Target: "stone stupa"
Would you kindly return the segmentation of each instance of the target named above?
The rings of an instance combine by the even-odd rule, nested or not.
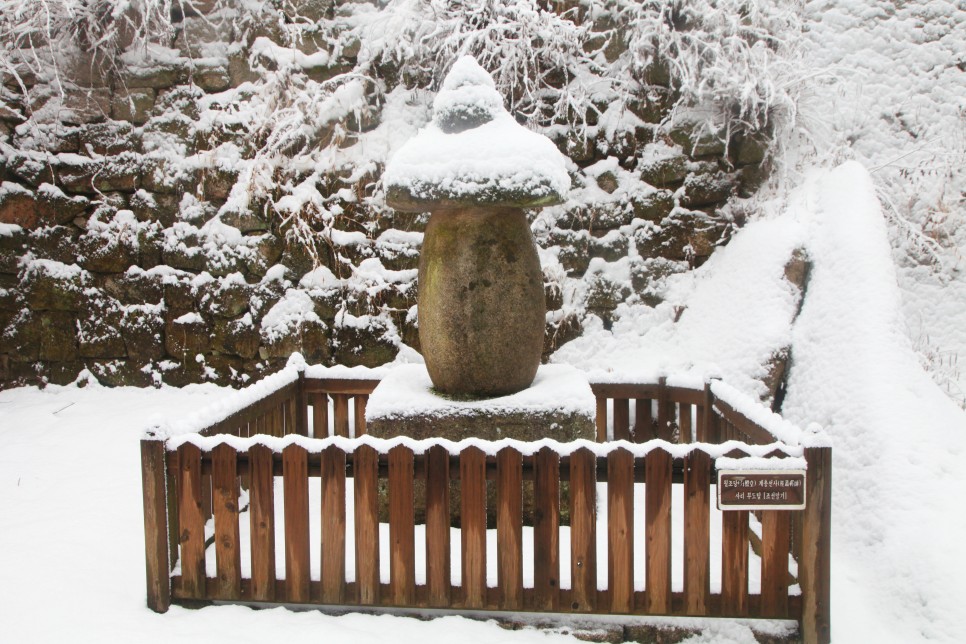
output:
[[[418,317],[420,344],[425,365],[405,365],[392,369],[371,394],[366,410],[367,432],[376,437],[444,438],[456,441],[468,438],[535,440],[550,438],[563,442],[594,438],[596,401],[584,373],[565,365],[540,365],[545,327],[545,308],[543,278],[536,246],[524,210],[560,203],[571,186],[565,159],[550,140],[519,125],[507,111],[490,75],[471,57],[460,57],[453,65],[433,103],[433,120],[392,156],[384,175],[388,206],[404,211],[431,212],[421,251],[418,279]],[[416,522],[424,520],[423,482],[416,481]],[[451,520],[458,525],[460,512],[458,487],[451,494]],[[489,521],[493,522],[495,488],[489,486]],[[531,508],[532,491],[525,493],[525,507]],[[563,483],[561,493],[566,498],[568,487]]]
[[[524,210],[559,203],[570,186],[565,159],[549,139],[523,128],[508,113],[490,75],[471,57],[463,56],[454,63],[434,101],[433,120],[392,157],[384,176],[388,205],[399,210],[431,213],[421,251],[418,280],[418,313],[420,345],[436,391],[457,397],[479,398],[513,394],[532,384],[543,352],[545,321],[544,287],[538,254]]]

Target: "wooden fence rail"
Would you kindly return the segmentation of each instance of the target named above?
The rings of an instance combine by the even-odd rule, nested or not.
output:
[[[368,438],[345,441],[236,441],[202,449],[189,439],[176,446],[150,437],[141,442],[149,607],[162,613],[172,601],[231,601],[329,605],[659,615],[779,618],[800,620],[804,642],[829,641],[830,447],[788,448],[710,391],[667,387],[663,382],[652,385],[598,385],[598,438],[644,442],[656,438],[696,444],[689,450],[653,443],[639,447],[619,443],[560,452],[523,443],[488,454],[473,446],[454,453],[437,444],[420,451],[398,444],[382,452]],[[347,437],[364,435],[365,401],[377,382],[301,379],[205,430],[202,435]],[[720,543],[711,541],[711,521],[716,474],[714,455],[726,455],[711,443],[740,439],[728,447],[727,456],[763,455],[754,444],[769,444],[773,459],[803,453],[808,466],[806,510],[754,512],[760,524],[760,538],[749,527],[753,512],[723,511]],[[672,585],[672,488],[682,486],[684,568],[679,588]],[[487,563],[486,486],[496,488],[496,561]],[[524,485],[533,487],[532,545],[524,551]],[[423,567],[417,570],[415,501],[425,502],[427,522],[420,529]],[[759,592],[749,593],[749,546],[761,557]],[[461,501],[458,535],[451,527],[450,495],[458,489]],[[379,503],[389,503],[388,543],[380,543]],[[721,551],[720,589],[712,589],[711,548]],[[635,487],[643,498],[643,532],[634,529]],[[560,481],[569,482],[569,513],[561,513]],[[354,544],[354,571],[347,571],[346,550]],[[487,585],[487,569],[496,569],[496,586]],[[644,577],[635,579],[635,562],[643,560]],[[387,557],[388,583],[382,583],[382,558]],[[598,560],[598,541],[606,543],[606,559]],[[282,569],[276,567],[276,547],[284,550]],[[310,567],[313,559],[320,563],[315,578]],[[797,565],[797,578],[791,574],[790,556]],[[309,498],[322,499],[314,512]],[[309,539],[314,528],[321,539]]]

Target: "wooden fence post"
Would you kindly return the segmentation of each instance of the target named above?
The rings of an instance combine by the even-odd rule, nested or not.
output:
[[[603,394],[598,394],[596,398],[596,413],[595,417],[596,441],[602,443],[607,442],[607,397]]]
[[[296,407],[295,414],[295,433],[302,436],[308,436],[308,402],[306,392],[304,373],[300,372],[296,386],[295,397],[295,403]]]
[[[355,437],[361,436],[367,434],[365,415],[368,399],[368,395],[364,394],[355,394],[354,399],[354,403]]]
[[[703,392],[703,400],[699,410],[699,421],[697,431],[697,442],[708,443],[714,442],[712,419],[714,413],[712,409],[713,401],[713,395],[710,388],[710,382],[705,382]]]
[[[141,445],[142,479],[146,566],[147,603],[150,609],[159,613],[165,613],[170,605],[170,587],[168,546],[165,452],[164,441],[156,439],[142,439]]]
[[[722,442],[720,418],[714,410],[714,405],[715,397],[711,389],[711,383],[710,381],[705,384],[704,390],[703,413],[703,423],[698,438],[699,442],[703,442],[716,444]]]
[[[807,464],[806,485],[806,506],[803,519],[801,558],[799,569],[802,594],[802,635],[804,644],[828,644],[830,640],[830,564],[832,455],[830,447],[813,447],[804,449]]]

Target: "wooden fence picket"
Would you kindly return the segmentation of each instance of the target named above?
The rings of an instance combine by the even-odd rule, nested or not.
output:
[[[560,607],[559,592],[560,562],[559,539],[560,505],[560,461],[559,454],[548,447],[542,447],[534,457],[534,564],[534,580],[535,610],[556,611]]]
[[[522,457],[519,451],[512,448],[504,448],[497,454],[497,542],[499,605],[502,610],[515,610],[521,608],[523,599],[522,506],[523,481],[522,476]]]
[[[669,441],[673,441],[673,413],[671,401],[667,397],[665,388],[662,381],[661,390],[661,395],[657,401],[657,426],[656,430],[657,438]]]
[[[761,596],[760,617],[785,618],[788,610],[788,561],[790,546],[790,518],[788,512],[776,511],[763,511],[761,519],[762,528],[761,579]]]
[[[590,612],[596,609],[597,582],[596,559],[596,457],[589,449],[581,448],[570,455],[570,494],[571,506],[570,510],[571,532],[571,581],[572,609],[576,612]]]
[[[679,443],[690,443],[695,441],[692,435],[692,405],[687,403],[680,403],[678,416],[679,418],[679,430],[680,428],[679,439]]]
[[[607,399],[603,397],[598,397],[596,401],[596,413],[595,420],[596,438],[597,442],[605,442],[607,438],[608,410]]]
[[[218,582],[217,596],[221,599],[236,600],[241,598],[241,576],[239,524],[239,487],[236,450],[228,444],[222,444],[215,447],[212,453],[212,480],[214,515],[216,565]]]
[[[396,446],[389,451],[389,497],[390,561],[390,591],[392,604],[399,606],[410,606],[414,604],[415,596],[415,558],[414,515],[414,463],[412,450],[404,446]]]
[[[685,458],[684,509],[684,563],[684,586],[686,610],[689,615],[702,616],[708,614],[710,593],[710,504],[711,458],[706,452],[695,449]]]
[[[461,505],[460,511],[461,523],[462,588],[465,608],[482,608],[486,601],[486,484],[485,471],[486,465],[485,454],[475,446],[462,451],[460,455]]]
[[[357,601],[362,605],[377,605],[380,601],[380,560],[378,498],[378,467],[379,456],[375,449],[368,445],[362,445],[355,450],[353,454],[355,525],[355,554]]]
[[[180,558],[182,571],[181,586],[183,597],[191,599],[204,599],[206,595],[205,542],[204,526],[205,520],[202,505],[201,449],[191,443],[185,443],[178,448],[178,457],[180,466],[179,491],[179,519],[181,550]]]
[[[722,512],[722,612],[728,616],[745,616],[748,611],[748,554],[749,550],[748,521],[749,511],[734,510]]]
[[[615,398],[613,401],[613,436],[614,440],[630,440],[629,412],[629,401],[625,398]]]
[[[356,437],[364,435],[367,433],[365,415],[367,404],[368,396],[363,394],[356,394],[354,397],[354,415],[355,425],[354,429]]]
[[[650,451],[645,458],[645,515],[646,537],[645,570],[646,579],[645,592],[645,609],[650,614],[659,615],[668,614],[671,609],[671,505],[672,459],[669,453],[660,448]]]
[[[346,394],[333,394],[334,436],[349,437],[349,412],[348,402],[349,396]]]
[[[634,607],[634,533],[633,529],[634,471],[634,456],[626,450],[620,449],[610,453],[607,460],[608,516],[608,584],[611,600],[610,613],[631,613]]]
[[[346,503],[346,453],[334,445],[323,450],[321,467],[322,489],[321,509],[322,525],[321,577],[322,583],[322,602],[326,604],[342,604],[345,598]]]
[[[635,402],[635,421],[633,429],[633,442],[642,443],[655,437],[652,416],[652,403],[651,399],[638,398]]]
[[[201,477],[201,504],[203,517],[206,522],[213,518],[212,492],[211,477],[211,473],[205,473],[203,467]],[[210,459],[210,454],[208,458]]]
[[[285,435],[298,434],[299,430],[296,420],[297,417],[296,402],[294,398],[289,400],[283,405],[285,416]]]
[[[310,570],[308,472],[307,451],[297,444],[290,444],[284,448],[282,455],[283,469],[284,527],[285,538],[286,600],[295,603],[309,602],[311,585]]]
[[[426,460],[426,558],[428,597],[430,607],[448,607],[451,600],[450,527],[450,459],[448,451],[443,447],[438,445],[430,448]]]
[[[251,485],[249,493],[250,515],[251,569],[251,598],[256,601],[274,601],[276,581],[275,546],[274,457],[271,449],[263,445],[255,444],[248,451]]]
[[[313,436],[316,438],[325,438],[329,436],[329,398],[327,394],[322,392],[318,392],[311,395],[313,414]]]

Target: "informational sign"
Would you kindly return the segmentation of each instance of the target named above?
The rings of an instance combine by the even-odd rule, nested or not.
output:
[[[718,508],[723,511],[728,510],[800,510],[805,508],[805,482],[806,472],[802,470],[719,470],[717,490],[718,496]]]

